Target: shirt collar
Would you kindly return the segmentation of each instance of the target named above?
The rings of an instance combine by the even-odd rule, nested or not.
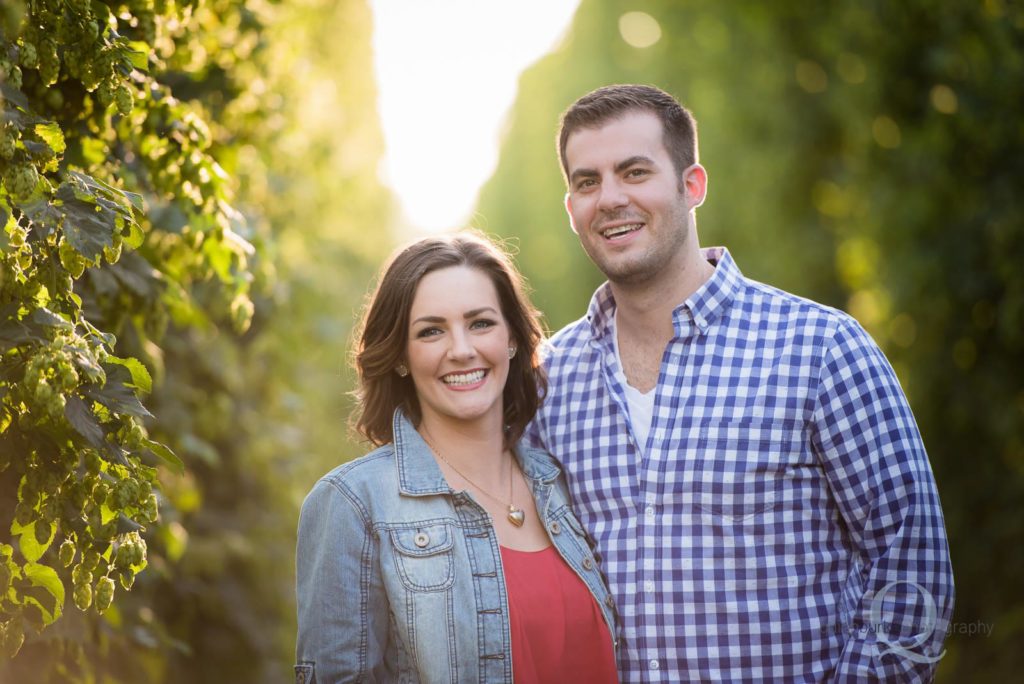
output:
[[[694,323],[702,332],[706,332],[711,323],[727,309],[742,286],[743,276],[726,248],[720,246],[701,249],[702,254],[707,261],[716,267],[712,276],[676,310],[688,309]]]
[[[394,448],[396,456],[400,491],[404,494],[415,496],[451,493],[452,491],[434,457],[432,450],[405,415],[401,409],[396,409],[393,415]],[[538,483],[550,483],[557,479],[561,471],[552,457],[545,451],[528,446],[524,440],[520,440],[515,451],[521,468],[528,479]]]
[[[727,308],[741,286],[743,276],[726,247],[710,247],[700,249],[702,256],[716,267],[712,276],[696,291],[674,310],[673,317],[678,329],[680,316],[688,315],[702,332]],[[599,339],[614,331],[614,318],[616,307],[610,284],[606,281],[595,291],[588,308],[587,316],[594,338]]]

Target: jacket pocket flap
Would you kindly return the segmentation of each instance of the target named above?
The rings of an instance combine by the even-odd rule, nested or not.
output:
[[[454,540],[449,524],[435,524],[415,527],[396,529],[391,530],[392,541],[396,549],[405,556],[420,557],[430,556],[447,551],[453,547]]]

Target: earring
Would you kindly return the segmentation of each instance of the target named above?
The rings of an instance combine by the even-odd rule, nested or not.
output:
[[[405,378],[404,377],[408,376],[409,372],[408,368],[405,365],[401,364],[395,368],[395,372],[401,377]]]
[[[508,357],[510,360],[514,358],[517,352],[517,347],[511,345],[508,349]]]

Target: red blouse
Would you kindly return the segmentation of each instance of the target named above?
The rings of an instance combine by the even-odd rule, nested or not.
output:
[[[573,681],[601,684],[618,682],[615,659],[609,629],[598,606],[584,583],[563,560],[553,546],[534,552],[519,551],[501,547],[501,552],[508,595],[514,684],[560,684]]]

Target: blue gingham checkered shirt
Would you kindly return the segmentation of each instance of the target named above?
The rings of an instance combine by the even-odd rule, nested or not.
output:
[[[586,316],[553,336],[548,349],[549,395],[530,428],[530,437],[563,461],[578,514],[593,538],[621,617],[620,673],[624,682],[930,680],[948,628],[953,602],[953,582],[940,501],[919,431],[893,370],[869,335],[849,315],[744,278],[725,248],[710,248],[703,254],[716,267],[713,277],[673,312],[675,335],[664,351],[648,442],[639,449],[631,429],[612,338],[615,304],[607,283],[595,293]]]

